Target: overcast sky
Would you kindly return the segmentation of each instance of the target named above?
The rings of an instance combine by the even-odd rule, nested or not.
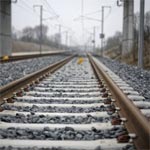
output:
[[[50,35],[54,34],[58,32],[58,24],[59,24],[63,25],[62,30],[62,40],[65,41],[65,32],[63,31],[69,30],[70,32],[70,36],[72,37],[71,42],[74,44],[79,44],[83,43],[83,38],[84,38],[84,42],[86,41],[93,31],[93,26],[96,26],[96,41],[97,45],[99,45],[99,41],[98,36],[100,32],[101,23],[98,21],[86,19],[84,19],[84,35],[83,37],[82,22],[80,18],[80,17],[82,13],[82,0],[46,0],[32,0],[18,0],[18,4],[13,4],[12,11],[12,23],[14,27],[18,30],[22,30],[25,26],[30,26],[34,27],[34,26],[39,24],[39,15],[40,9],[38,8],[33,9],[33,5],[37,5],[42,4],[44,8],[43,16],[44,20],[45,18],[54,17],[56,13],[58,16],[59,14],[59,19],[47,20],[43,21],[44,24],[49,26],[49,30],[48,34]],[[83,8],[83,14],[90,18],[101,19],[101,14],[100,10],[102,5],[109,6],[111,6],[111,9],[107,8],[105,10],[105,23],[104,30],[106,37],[106,38],[115,34],[116,31],[122,31],[122,23],[123,11],[123,7],[117,7],[116,4],[116,0],[83,0],[84,3]],[[146,11],[150,11],[150,0],[145,0],[145,9]],[[134,11],[137,12],[139,11],[139,0],[135,0],[135,6]],[[48,1],[49,5],[46,5]]]

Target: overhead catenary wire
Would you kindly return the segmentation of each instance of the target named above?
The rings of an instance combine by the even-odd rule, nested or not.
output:
[[[47,0],[43,0],[45,1],[41,1],[43,2],[47,5],[45,6],[49,9],[46,11],[48,11],[52,14],[56,16],[58,16],[58,15],[54,9],[52,7]],[[50,10],[51,10],[51,11],[50,12]]]
[[[44,7],[43,12],[43,16],[46,16],[43,18],[43,22],[47,24],[49,27],[49,23],[48,21],[54,20],[56,18],[56,20],[55,21],[59,22],[57,23],[59,24],[63,25],[61,26],[68,29],[70,33],[73,32],[71,28],[66,26],[61,19],[62,18],[57,19],[58,18],[58,14],[57,13],[51,5],[50,1],[48,0],[39,0],[35,2],[37,2],[37,4],[41,5],[39,4],[43,4]],[[19,1],[18,2],[15,6],[15,7],[19,7],[24,13],[27,13],[26,17],[29,13],[30,17],[28,18],[32,18],[31,17],[35,20],[35,19],[37,20],[38,19],[40,15],[39,12],[33,9],[28,1],[25,0]],[[52,24],[56,23],[56,22],[52,22]],[[74,34],[73,35],[74,37]]]
[[[20,5],[18,5],[18,2],[17,5],[14,5],[23,8],[23,9],[29,10],[29,11],[25,11],[27,13],[31,15],[31,13],[37,16],[36,17],[39,17],[39,14],[37,12],[33,11],[33,8],[32,7],[30,7],[30,5],[28,5],[28,3],[24,0],[21,1],[23,4],[19,3]],[[31,11],[29,12],[29,11]],[[30,13],[30,12],[32,12]]]
[[[27,7],[31,10],[33,10],[31,6],[30,8],[30,5],[24,0],[21,1],[25,4],[23,5],[27,5],[25,6]]]
[[[60,17],[58,13],[57,15],[57,13],[47,0],[40,0],[42,3],[47,9],[44,9],[44,12],[48,12],[52,15],[54,15],[57,19],[54,20],[57,21],[58,24],[63,24],[63,21]],[[50,20],[49,19],[49,21],[50,21]]]
[[[34,11],[30,9],[27,7],[26,7],[23,5],[18,4],[14,6],[19,7],[23,9],[21,10],[25,10],[23,11],[31,15],[31,12],[33,13],[34,13]],[[29,10],[31,11],[30,13]],[[26,11],[27,9],[28,11]],[[37,13],[36,15],[38,15]]]
[[[32,7],[31,8],[25,0],[21,0],[23,1],[18,1],[18,3],[14,5],[14,7],[18,7],[19,8],[25,13],[28,15],[32,16],[33,19],[37,21],[38,17],[39,19],[40,14],[39,14],[35,11],[34,11]],[[14,10],[13,9],[13,11],[14,11]],[[16,14],[17,14],[17,13],[16,12]],[[33,15],[34,15],[34,16],[33,17]]]

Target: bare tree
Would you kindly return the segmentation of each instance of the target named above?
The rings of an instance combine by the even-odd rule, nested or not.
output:
[[[32,27],[25,27],[22,32],[22,38],[20,38],[24,41],[27,41],[32,42],[34,38],[34,32]]]
[[[38,40],[40,40],[41,32],[40,30],[41,28],[40,26],[35,26],[34,28],[35,38]],[[42,35],[43,41],[47,38],[48,27],[44,25],[42,27]]]
[[[110,37],[107,39],[105,49],[107,50],[112,48],[118,46],[120,47],[122,39],[122,33],[118,31],[117,31],[114,36]]]
[[[20,38],[17,39],[28,42],[39,43],[41,39],[41,33],[40,29],[41,29],[39,25],[32,28],[33,27],[25,27],[21,32],[22,34]],[[47,46],[58,48],[60,45],[60,38],[59,34],[56,34],[52,36],[48,37],[48,26],[44,25],[42,27],[42,44],[45,45],[49,45]],[[16,29],[13,29],[14,33],[14,38],[16,37],[15,30]],[[65,45],[61,45],[62,47],[64,46],[65,48]]]
[[[145,16],[145,21],[144,32],[145,30],[144,34],[145,36],[144,37],[145,41],[150,42],[150,11],[146,13]]]

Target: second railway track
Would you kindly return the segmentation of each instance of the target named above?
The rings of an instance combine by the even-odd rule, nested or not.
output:
[[[106,85],[101,76],[97,78],[99,72],[95,65],[96,76],[90,64],[89,60],[85,57],[84,59],[79,59],[75,58],[53,74],[50,74],[43,77],[29,86],[18,92],[12,98],[6,99],[4,95],[3,98],[7,102],[1,105],[0,120],[0,149],[5,150],[78,150],[133,150],[138,148],[134,146],[132,138],[137,138],[137,134],[128,132],[124,125],[125,119],[122,117],[119,121],[115,118],[120,118],[119,113],[119,108],[115,105],[114,92],[110,89],[106,89]],[[148,139],[143,139],[146,141],[143,148],[148,148],[147,141]],[[143,138],[147,138],[147,134],[144,133]],[[91,56],[90,57],[93,68],[94,66]],[[147,130],[147,125],[144,131]]]
[[[14,54],[16,55],[8,56],[0,57],[0,63],[6,63],[13,62],[21,60],[25,60],[33,58],[43,57],[55,55],[59,54],[57,55],[62,54],[63,55],[64,54],[65,56],[65,51],[52,51],[49,53],[38,54],[33,52],[33,54],[31,51],[31,54],[27,53],[23,54],[25,53],[21,53],[18,55]]]

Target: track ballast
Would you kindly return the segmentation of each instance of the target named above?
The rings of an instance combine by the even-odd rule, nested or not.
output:
[[[112,125],[111,120],[118,115],[112,111],[113,109],[111,105],[106,103],[109,98],[109,91],[104,91],[104,85],[99,83],[95,75],[87,58],[81,59],[74,58],[73,60],[53,74],[48,76],[38,83],[32,85],[25,91],[19,95],[14,96],[14,103],[5,103],[1,106],[4,110],[0,114],[0,143],[1,141],[0,149],[6,150],[35,150],[33,149],[40,150],[110,150],[134,150],[133,144],[128,142],[118,144],[117,137],[127,132],[123,125]]]

